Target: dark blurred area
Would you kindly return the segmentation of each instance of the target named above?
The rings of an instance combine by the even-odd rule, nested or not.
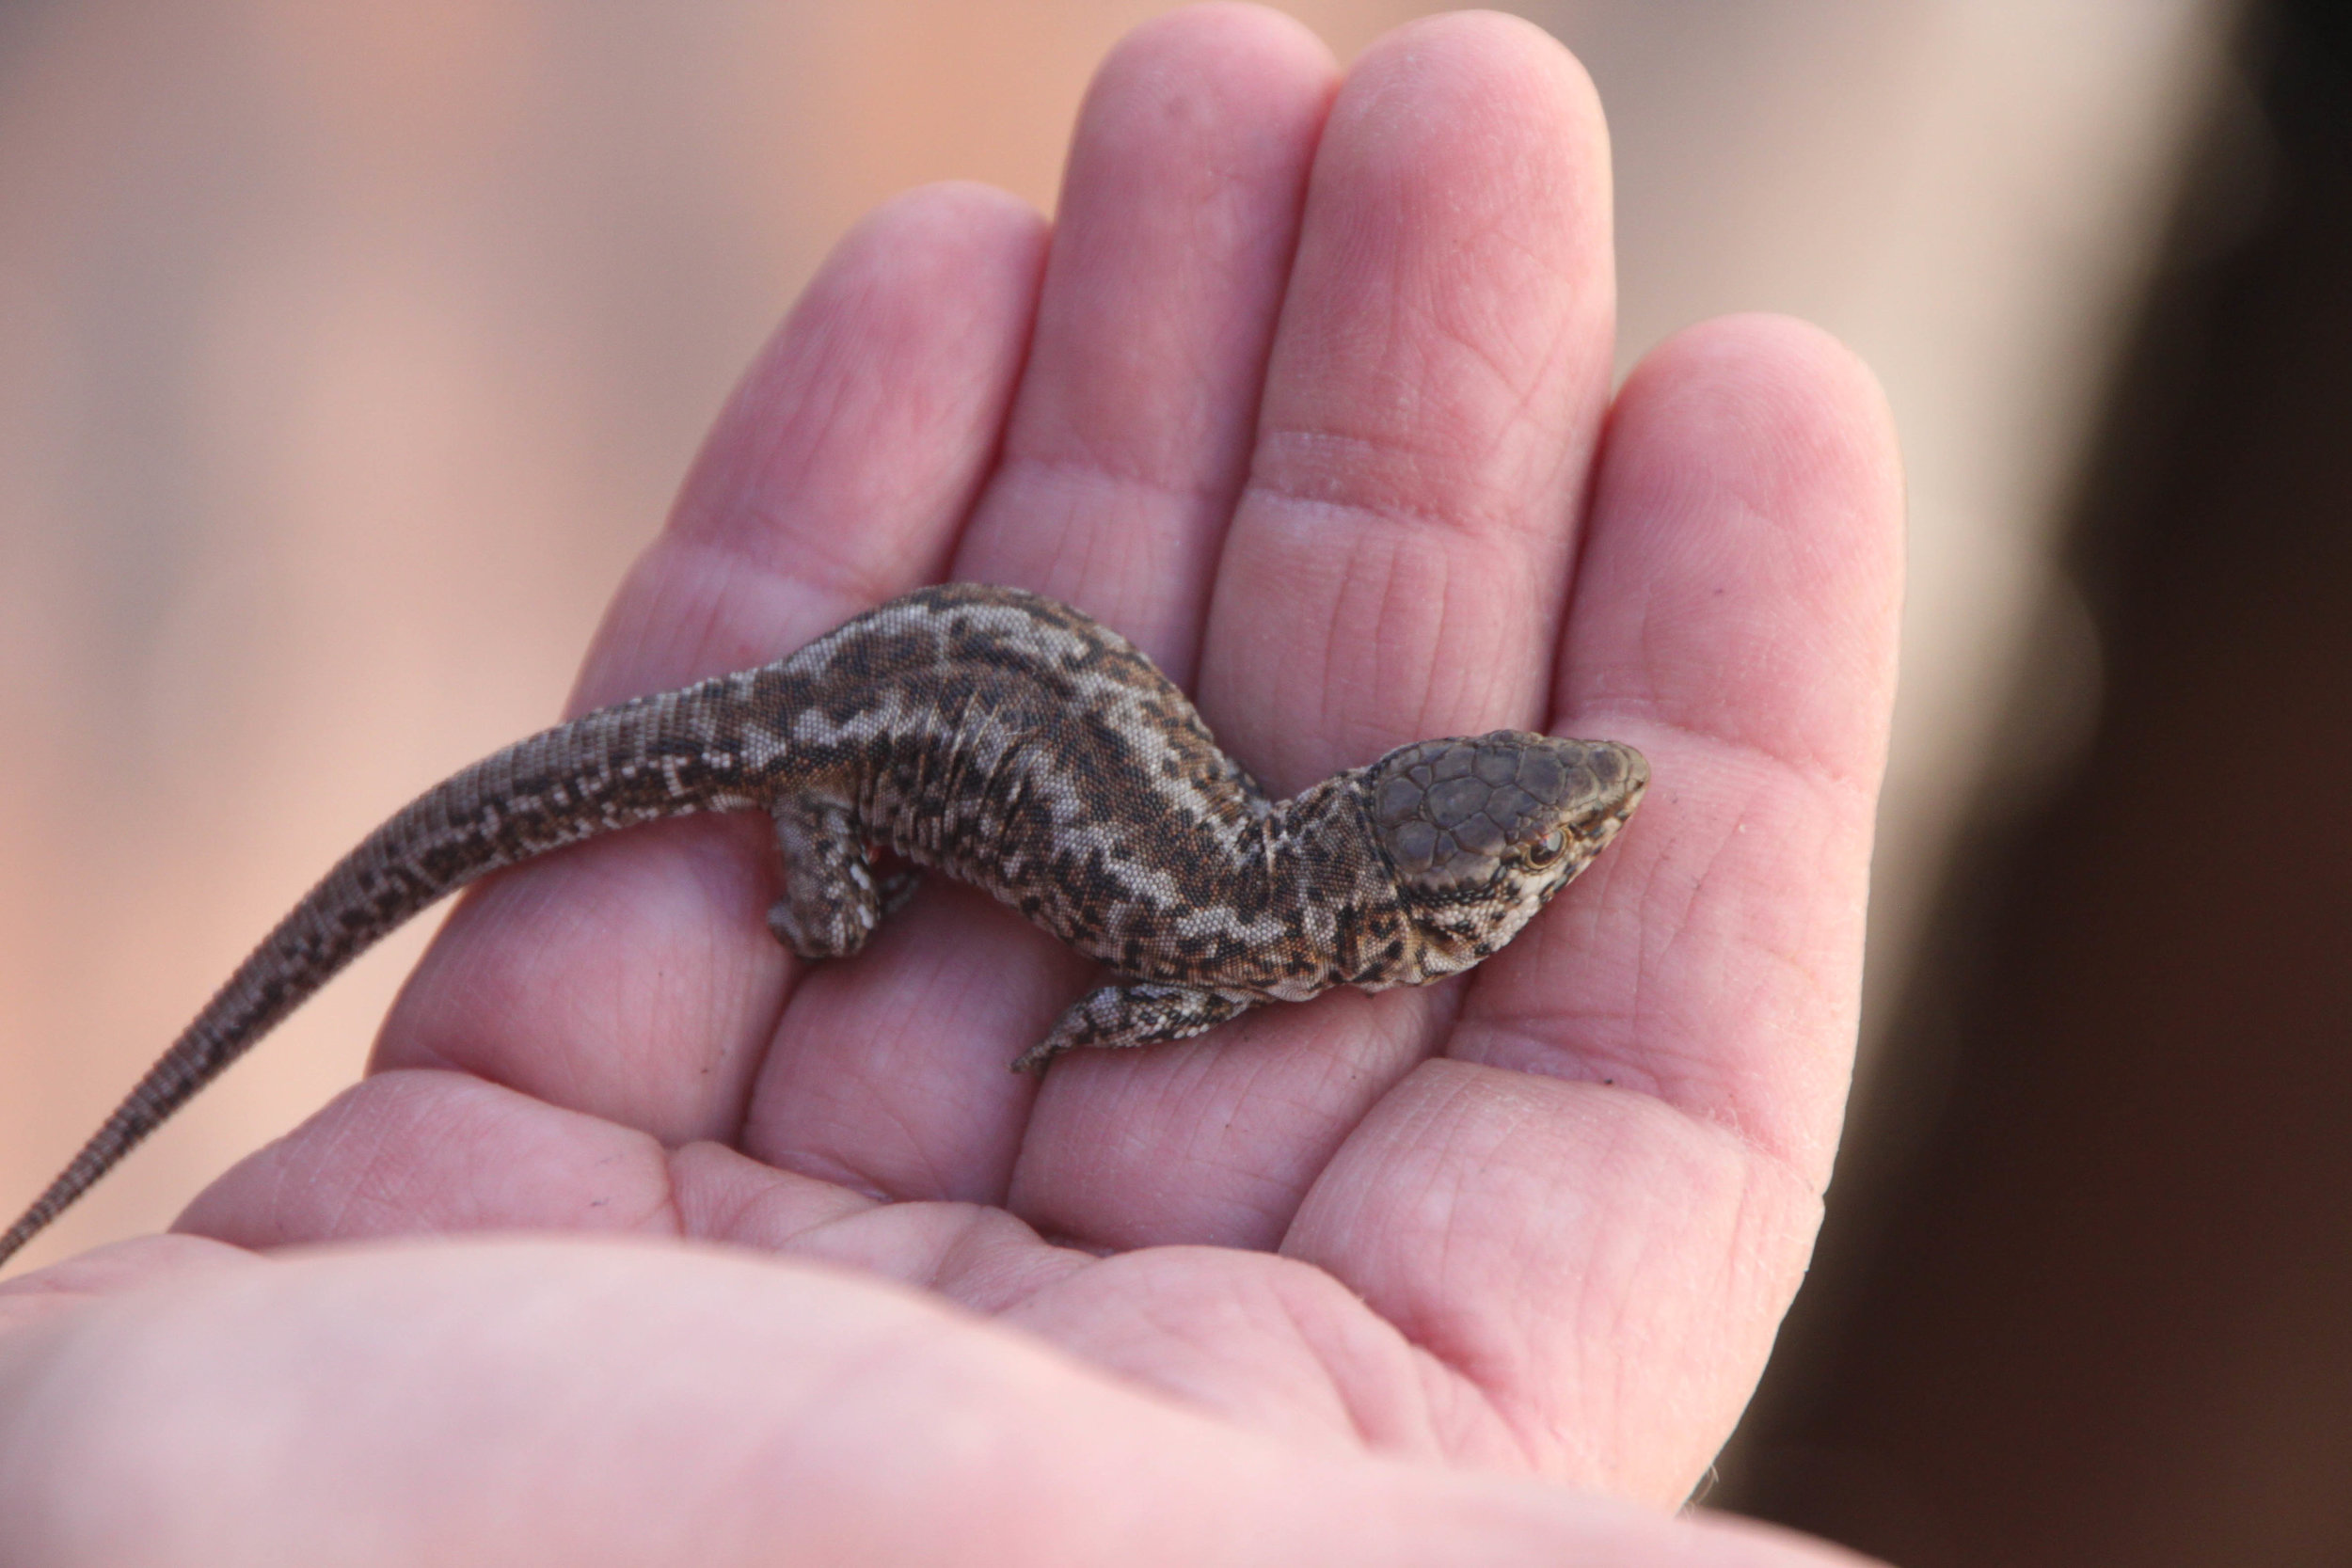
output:
[[[1778,1519],[1907,1564],[2352,1564],[2352,8],[2305,0],[2255,8],[2240,39],[2248,92],[2213,125],[2086,472],[2069,557],[2103,646],[2104,696],[2094,738],[2074,777],[2027,816],[1989,801],[1953,859],[1947,894],[1885,1045],[1892,1121],[1923,1140],[1907,1154],[1864,1133],[1841,1173],[1817,1268],[1714,1503]]]

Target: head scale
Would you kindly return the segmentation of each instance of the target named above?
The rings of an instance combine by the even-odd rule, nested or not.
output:
[[[1468,968],[1502,945],[1609,843],[1637,806],[1649,774],[1641,752],[1615,742],[1565,739],[1518,731],[1499,731],[1485,736],[1424,741],[1394,751],[1366,769],[1363,778],[1376,834],[1396,874],[1400,903],[1422,940],[1423,978]]]

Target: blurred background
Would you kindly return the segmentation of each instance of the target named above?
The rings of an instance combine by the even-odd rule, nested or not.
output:
[[[1706,1501],[1796,1524],[1908,1564],[2352,1564],[2352,24],[2323,0],[1565,0],[1516,7],[1581,54],[1612,115],[1619,197],[1624,365],[1675,327],[1725,309],[1793,310],[1841,334],[1885,379],[1905,440],[1914,511],[1904,685],[1878,866],[1863,1073],[1816,1272]],[[0,1195],[36,1191],[252,942],[330,860],[412,792],[552,716],[604,598],[648,534],[733,378],[834,237],[866,207],[916,182],[977,177],[1051,207],[1063,142],[1092,64],[1154,6],[1136,0],[930,0],[610,7],[495,0],[322,7],[298,0],[8,0],[0,8]],[[26,1254],[30,1263],[163,1225],[209,1178],[349,1082],[421,929],[362,962]],[[1428,7],[1391,0],[1292,4],[1343,56]]]

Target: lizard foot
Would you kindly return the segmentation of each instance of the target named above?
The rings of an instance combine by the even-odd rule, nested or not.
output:
[[[1132,1048],[1187,1037],[1200,1033],[1258,1005],[1259,999],[1246,994],[1164,983],[1136,982],[1099,987],[1067,1009],[1051,1033],[1014,1061],[1013,1071],[1041,1074],[1053,1058],[1074,1048],[1113,1049]]]

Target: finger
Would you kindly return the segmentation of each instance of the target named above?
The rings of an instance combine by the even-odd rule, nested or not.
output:
[[[1189,686],[1216,553],[1248,469],[1260,389],[1297,231],[1306,178],[1337,73],[1327,49],[1298,22],[1259,7],[1206,4],[1136,28],[1106,59],[1090,88],[1074,135],[1031,350],[1001,459],[958,555],[958,575],[1021,584],[1081,606],[1139,644],[1179,684]]]
[[[251,1249],[469,1230],[595,1231],[675,1235],[680,1230],[663,1145],[649,1135],[461,1073],[395,1069],[373,1074],[342,1094],[292,1132],[240,1162],[205,1189],[175,1222],[174,1228]]]
[[[1653,354],[1625,388],[1613,420],[1559,678],[1561,726],[1633,741],[1651,756],[1654,782],[1638,816],[1574,895],[1472,978],[1451,1060],[1425,1064],[1390,1093],[1350,1136],[1302,1208],[1283,1250],[1328,1269],[1416,1343],[1477,1381],[1519,1430],[1544,1437],[1555,1474],[1662,1499],[1681,1497],[1709,1460],[1746,1401],[1812,1245],[1853,1036],[1869,830],[1891,696],[1901,517],[1893,445],[1882,400],[1862,368],[1817,331],[1750,318],[1699,327]]]
[[[1365,55],[1335,106],[1317,163],[1301,243],[1263,404],[1250,481],[1221,562],[1201,695],[1221,733],[1284,793],[1407,740],[1541,716],[1585,477],[1608,392],[1613,306],[1606,134],[1590,84],[1566,51],[1530,24],[1475,12],[1438,17],[1398,30]]]
[[[622,589],[588,659],[574,709],[780,657],[862,608],[938,574],[994,448],[1027,335],[1043,239],[1038,218],[1009,198],[972,186],[920,191],[882,210],[845,239],[746,377],[696,464],[670,524]],[[762,826],[746,818],[664,824],[581,847],[491,880],[458,905],[385,1026],[376,1066],[451,1066],[672,1142],[732,1134],[787,981],[788,965],[761,918],[777,881]]]
[[[1586,467],[1607,390],[1612,308],[1605,133],[1589,84],[1565,51],[1531,25],[1493,15],[1449,15],[1405,27],[1367,52],[1336,100],[1319,150],[1260,416],[1250,474],[1219,568],[1200,682],[1201,704],[1222,740],[1280,793],[1412,738],[1541,720]],[[1322,1162],[1379,1090],[1428,1050],[1442,996],[1344,994],[1252,1015],[1203,1039],[1132,1061],[1068,1060],[1048,1080],[1015,1191],[1045,1228],[1121,1245],[1173,1239],[1270,1245]]]
[[[212,1246],[225,1257],[297,1245],[460,1232],[597,1233],[707,1241],[819,1260],[945,1293],[979,1312],[1092,1260],[1085,1254],[1059,1254],[1003,1212],[974,1205],[881,1202],[839,1186],[777,1169],[710,1141],[671,1149],[650,1136],[459,1073],[409,1070],[376,1073],[351,1087],[286,1135],[240,1162],[203,1191],[175,1223],[181,1247]],[[144,1278],[117,1267],[111,1275],[85,1270],[78,1290],[130,1289]]]
[[[1764,1154],[1827,1180],[1856,1028],[1870,846],[1893,698],[1901,565],[1900,468],[1885,403],[1866,368],[1819,330],[1785,319],[1745,316],[1694,327],[1649,355],[1621,394],[1604,457],[1591,537],[1561,658],[1555,729],[1631,741],[1651,759],[1654,782],[1635,821],[1572,901],[1482,972],[1466,1005],[1455,1054],[1563,1077],[1612,1080],[1740,1132]]]
[[[289,1246],[460,1232],[593,1233],[712,1242],[824,1263],[939,1293],[976,1313],[993,1314],[1094,1263],[1093,1255],[1052,1247],[1002,1210],[975,1204],[885,1201],[762,1163],[720,1143],[699,1142],[672,1149],[650,1136],[459,1073],[407,1070],[378,1073],[359,1082],[284,1136],[240,1162],[199,1194],[175,1224],[176,1236],[148,1240],[233,1258]],[[153,1256],[51,1275],[53,1291],[87,1294],[133,1289],[181,1267],[182,1258]],[[0,1286],[0,1328],[9,1321],[7,1289]]]
[[[1180,681],[1191,666],[1210,566],[1248,461],[1257,395],[1296,226],[1299,197],[1333,73],[1327,53],[1297,23],[1254,7],[1213,6],[1181,11],[1133,33],[1102,67],[1079,120],[1032,344],[1001,459],[956,559],[955,576],[1031,586],[1083,607],[1139,641]],[[1000,1200],[1032,1092],[1006,1069],[1083,990],[1086,968],[1060,945],[970,891],[932,886],[888,925],[861,961],[812,973],[801,989],[755,1095],[744,1148],[768,1161],[901,1197]]]

